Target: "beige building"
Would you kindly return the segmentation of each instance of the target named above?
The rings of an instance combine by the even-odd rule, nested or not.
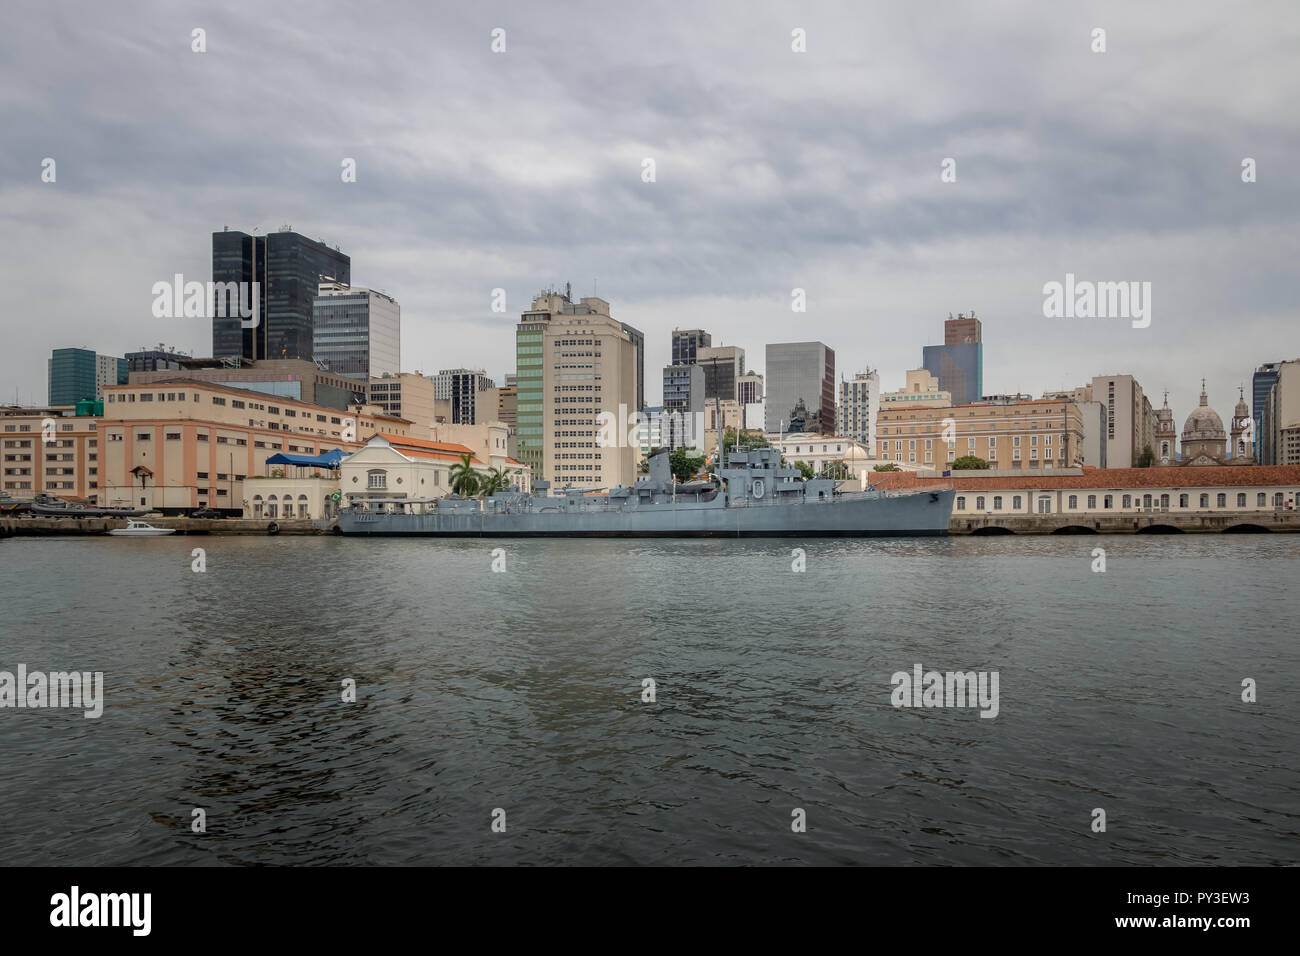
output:
[[[266,459],[278,453],[316,455],[337,448],[352,452],[375,432],[408,435],[409,422],[377,413],[372,406],[357,406],[349,412],[275,397],[261,393],[180,378],[160,383],[106,387],[104,413],[98,424],[99,504],[153,507],[170,514],[209,506],[238,514],[247,508],[245,481],[251,475],[266,474]]]
[[[879,411],[904,406],[914,406],[947,407],[952,405],[951,392],[940,390],[938,378],[923,368],[906,371],[904,388],[896,391],[879,393]]]
[[[99,493],[100,459],[98,420],[92,416],[76,416],[74,406],[32,407],[0,406],[0,454],[3,474],[0,488],[16,499],[29,500],[40,492],[67,498],[95,500]]]
[[[1065,400],[1033,400],[1007,403],[977,403],[946,408],[899,406],[881,408],[878,419],[877,457],[900,464],[919,464],[941,469],[949,468],[954,459],[973,454],[998,469],[1041,469],[1082,465],[1083,419],[1078,404]]]
[[[518,444],[519,460],[530,467],[535,478],[548,480],[554,487],[610,488],[635,483],[639,449],[635,442],[620,441],[616,447],[599,446],[601,412],[618,420],[617,430],[622,440],[635,421],[637,398],[637,360],[635,343],[622,325],[611,317],[608,301],[590,296],[573,303],[567,294],[548,292],[538,296],[521,318],[517,331]]]
[[[529,491],[531,487],[531,470],[515,458],[514,439],[508,426],[500,421],[475,425],[435,424],[430,431],[430,439],[436,442],[450,442],[465,446],[490,469],[498,468],[519,474],[515,483],[520,491]]]
[[[1083,386],[1078,400],[1101,403],[1104,409],[1105,429],[1102,437],[1105,443],[1105,467],[1112,469],[1133,467],[1148,446],[1159,459],[1156,435],[1157,414],[1141,387],[1131,375],[1094,376],[1091,382]]]
[[[906,490],[928,486],[956,488],[953,518],[981,516],[1044,514],[1076,515],[1083,519],[1158,513],[1258,514],[1293,511],[1300,506],[1300,467],[1242,465],[1175,468],[1085,469],[1080,472],[1023,476],[963,474],[939,482],[914,475],[893,473],[879,477],[873,484],[885,490]]]
[[[368,382],[368,401],[390,417],[405,419],[411,423],[410,433],[417,436],[424,435],[424,429],[432,427],[436,422],[435,399],[435,384],[429,378],[417,372],[373,377]]]
[[[182,370],[134,371],[129,373],[129,383],[133,385],[149,385],[183,377],[192,381],[243,388],[285,401],[297,401],[340,409],[366,396],[366,383],[344,375],[324,370],[311,361],[297,359],[277,360],[260,360],[240,359],[238,366],[215,359],[181,358]]]

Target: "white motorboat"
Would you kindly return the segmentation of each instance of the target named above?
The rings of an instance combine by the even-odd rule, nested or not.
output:
[[[125,528],[110,530],[107,534],[122,536],[157,536],[174,534],[176,529],[172,528],[161,528],[150,525],[142,521],[130,520]]]

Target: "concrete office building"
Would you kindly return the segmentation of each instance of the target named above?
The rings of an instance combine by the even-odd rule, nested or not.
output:
[[[682,330],[674,329],[672,333],[672,342],[671,365],[691,365],[696,363],[697,350],[701,347],[711,347],[711,338],[710,334],[700,329]]]
[[[704,412],[705,400],[705,374],[703,368],[694,364],[679,364],[663,367],[663,423],[661,427],[662,446],[672,449],[689,446],[697,446],[703,436],[695,434],[695,414]]]
[[[330,371],[366,382],[371,378],[400,372],[400,307],[393,297],[377,291],[335,283],[321,283],[313,302],[313,350],[315,360]]]
[[[837,407],[836,434],[850,438],[865,445],[867,449],[874,449],[875,430],[880,404],[879,375],[877,371],[869,369],[855,375],[851,381],[841,381],[840,386],[840,399]]]
[[[880,393],[879,404],[880,409],[897,407],[903,405],[937,407],[947,407],[953,404],[951,393],[941,389],[937,378],[923,368],[906,371],[905,376],[905,383],[902,389]]]
[[[618,447],[600,447],[600,413],[616,416],[636,415],[637,361],[636,346],[624,325],[611,317],[609,302],[596,297],[585,297],[575,304],[566,293],[550,290],[538,294],[516,329],[516,369],[518,393],[517,457],[537,479],[545,479],[554,487],[608,488],[635,482],[638,454],[636,443],[624,441],[629,422],[620,419],[616,430],[622,436]]]
[[[745,351],[735,346],[700,346],[696,351],[696,359],[695,364],[702,368],[704,375],[705,401],[710,402],[715,399],[733,401],[737,399],[737,383],[745,373]]]

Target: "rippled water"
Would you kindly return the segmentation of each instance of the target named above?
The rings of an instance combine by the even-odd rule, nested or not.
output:
[[[1296,644],[1294,589],[1300,578],[1300,536],[1231,536],[769,541],[455,541],[281,538],[11,539],[0,542],[0,668],[104,670],[106,709],[97,721],[72,711],[0,709],[0,857],[6,864],[827,863],[1297,863],[1300,652]],[[1000,715],[980,720],[977,710],[892,708],[890,675],[918,663],[933,670],[998,670]],[[791,547],[807,549],[807,572],[791,573]],[[207,833],[190,832],[192,808],[207,810]],[[1258,702],[1241,702],[1242,678],[1258,681]],[[358,702],[340,702],[342,679],[357,680]],[[1096,546],[1108,549],[1106,574],[1089,570]],[[192,547],[206,548],[207,573],[191,571]],[[657,703],[641,703],[642,678],[657,681]],[[507,571],[491,572],[491,548],[505,547]],[[807,811],[807,833],[791,832],[792,809]],[[1090,831],[1094,807],[1106,809],[1107,832]],[[506,810],[506,833],[491,832],[493,808]]]

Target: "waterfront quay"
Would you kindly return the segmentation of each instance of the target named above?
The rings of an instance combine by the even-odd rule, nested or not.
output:
[[[1185,514],[1155,510],[1149,513],[1112,515],[1104,517],[1063,514],[954,514],[949,525],[949,535],[999,535],[1239,533],[1300,532],[1300,512],[1191,513]],[[314,535],[338,533],[337,519],[286,519],[272,522],[264,519],[206,519],[151,517],[144,519],[156,527],[172,528],[182,535]],[[31,517],[0,519],[0,536],[105,535],[111,530],[127,526],[125,518],[57,518]]]
[[[338,522],[307,519],[282,519],[278,521],[234,518],[221,519],[173,518],[151,516],[143,519],[154,527],[175,529],[177,534],[200,535],[308,535],[329,533]],[[128,520],[121,518],[22,517],[0,519],[0,537],[20,536],[69,535],[105,535],[111,530],[127,527]]]

